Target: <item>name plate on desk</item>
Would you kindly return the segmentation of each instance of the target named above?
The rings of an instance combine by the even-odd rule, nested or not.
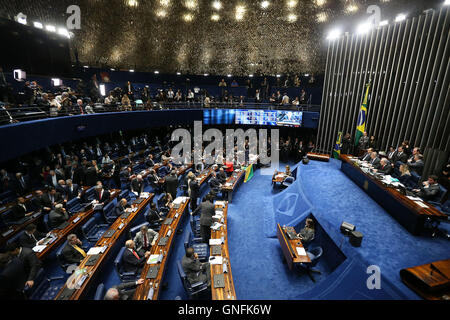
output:
[[[116,231],[117,230],[109,230],[103,234],[103,237],[106,238],[111,238],[114,234]]]
[[[164,237],[160,239],[158,243],[158,246],[164,246],[166,245],[168,241],[168,237]]]
[[[58,296],[57,300],[68,300],[72,295],[75,291],[77,289],[70,289],[67,287],[65,287],[62,293]]]
[[[3,233],[2,234],[3,237],[5,237],[12,233],[13,232],[15,231],[13,229],[9,229],[9,230]]]
[[[155,266],[150,267],[148,272],[146,276],[146,279],[155,279],[157,277],[159,270],[159,265]]]
[[[56,227],[55,229],[61,230],[66,228],[70,223],[68,222],[64,222],[64,223]]]
[[[211,246],[211,249],[212,255],[221,255],[222,253],[222,247],[219,245],[213,245],[215,246]]]
[[[133,202],[134,205],[138,205],[144,201],[146,199],[139,198],[137,199]]]
[[[85,266],[91,266],[95,265],[100,257],[100,254],[96,254],[98,255],[94,255],[90,256],[88,260],[85,264]]]
[[[126,212],[124,213],[119,217],[122,219],[127,219],[131,213],[130,212]]]
[[[172,218],[168,218],[164,221],[164,225],[170,225],[173,221],[173,219]]]
[[[218,275],[214,275],[214,288],[225,288],[225,283],[224,274],[216,274]]]

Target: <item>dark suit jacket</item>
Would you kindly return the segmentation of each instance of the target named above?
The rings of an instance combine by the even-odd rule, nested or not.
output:
[[[67,263],[73,264],[77,264],[78,265],[84,258],[82,254],[78,251],[71,245],[68,242],[65,247],[64,247],[62,251],[62,255]]]
[[[125,211],[124,212],[125,208],[120,204],[122,203],[118,202],[115,207],[114,209],[114,213],[113,215],[117,218],[122,215]]]
[[[34,280],[35,277],[41,266],[41,263],[32,249],[28,248],[22,247],[20,252],[18,256],[23,262],[24,264],[24,268],[27,280],[28,281]]]
[[[23,299],[23,294],[21,293],[23,289],[25,284],[27,275],[25,271],[25,267],[23,262],[19,257],[14,257],[3,269],[0,273],[0,299],[4,300],[8,300]]]
[[[73,184],[82,185],[84,185],[83,184],[85,180],[85,176],[84,171],[82,168],[79,167],[74,170],[73,169],[72,176],[71,174]]]
[[[200,218],[200,225],[207,226],[211,226],[213,222],[212,218],[215,214],[215,208],[214,204],[209,201],[206,201],[201,203],[199,207],[192,213],[194,215],[199,209],[201,213]]]
[[[23,186],[22,184],[19,180],[15,178],[11,183],[11,186],[14,191],[17,195],[23,195],[30,191],[31,191],[31,189],[29,177],[25,176],[23,176],[24,182]]]
[[[119,300],[130,300],[133,298],[136,288],[136,282],[125,282],[127,283],[122,283],[113,287],[114,288],[118,290],[119,294]]]
[[[437,201],[436,197],[437,197],[440,191],[439,184],[433,184],[426,188],[422,185],[420,188],[419,197],[420,197],[425,200],[433,201]]]
[[[159,220],[161,217],[157,211],[153,210],[150,209],[146,218],[149,223],[156,222],[154,221],[159,221]]]
[[[378,169],[380,163],[380,159],[377,157],[374,159],[370,159],[369,162],[374,168]]]
[[[72,187],[72,191],[71,191],[69,186],[66,186],[66,196],[68,201],[69,201],[77,197],[80,191],[79,185],[77,184],[73,184]]]
[[[173,199],[175,199],[177,194],[178,183],[178,179],[175,174],[175,176],[170,175],[165,178],[165,186],[166,192],[171,194]]]
[[[150,159],[147,159],[145,163],[147,167],[153,167],[154,165],[154,161]]]
[[[224,171],[223,173],[219,172],[216,176],[220,183],[222,183],[222,184],[226,182],[227,178],[226,174]]]
[[[45,182],[46,185],[51,186],[56,188],[56,187],[53,183],[53,178],[50,174],[48,175],[47,176]],[[55,173],[56,181],[57,182],[62,179],[63,179],[63,177]]]
[[[31,210],[29,204],[30,203],[25,203],[26,210],[25,211],[21,205],[20,207],[17,203],[12,209],[12,214],[14,221],[18,221],[24,218],[26,213],[29,213]]]
[[[398,151],[396,151],[393,156],[392,159],[393,163],[396,163],[398,161],[402,161],[400,162],[406,163],[407,161],[407,155],[404,151],[400,156]]]
[[[52,208],[53,206],[48,193],[45,193],[42,197],[42,204],[44,207],[48,207]],[[63,199],[60,193],[56,192],[56,193],[54,196],[54,204],[55,204],[60,202],[64,200]]]
[[[219,188],[220,184],[219,179],[218,181],[217,177],[212,177],[209,182],[209,186],[213,189]]]
[[[198,282],[202,282],[204,280],[204,276],[201,271],[202,271],[202,265],[200,261],[198,259],[190,258],[183,256],[182,261],[182,267],[190,284],[194,284]]]
[[[136,178],[131,181],[131,191],[133,192],[137,192],[139,195],[144,189],[144,185],[143,181],[138,181],[138,179]]]
[[[410,168],[412,170],[416,172],[421,176],[423,172],[424,164],[423,160],[420,160],[420,159],[416,161],[411,163],[408,163],[408,165]]]
[[[390,175],[393,170],[393,169],[390,163],[389,163],[384,166],[384,168],[380,163],[379,169],[378,167],[378,172],[382,173],[386,175]]]
[[[67,212],[63,213],[55,210],[51,210],[49,214],[49,222],[50,226],[52,229],[57,227],[65,222],[69,219],[68,213]]]
[[[200,187],[196,179],[194,179],[189,182],[190,184],[189,186],[191,191],[190,192],[190,198],[193,199],[197,199],[199,196],[200,191]]]
[[[25,232],[23,232],[21,236],[19,238],[19,242],[20,246],[31,249],[36,246],[37,242],[38,241],[44,238],[46,235],[45,233],[41,233],[37,231],[35,231],[34,235],[33,233],[34,238],[30,235],[29,235]]]
[[[124,253],[122,259],[123,268],[125,272],[137,272],[146,262],[146,261],[145,257],[140,257],[140,259],[137,259],[135,255],[127,248]]]
[[[107,202],[110,198],[110,194],[109,191],[103,189],[103,194],[102,192],[101,198],[99,193],[96,189],[94,192],[94,199],[99,201],[101,203]]]
[[[95,168],[94,167],[90,167],[86,169],[85,174],[85,178],[84,185],[89,186],[91,187],[95,185],[99,179],[98,178],[97,172]]]
[[[365,153],[362,157],[359,158],[360,160],[365,161],[369,161],[371,160],[370,155],[369,153]]]

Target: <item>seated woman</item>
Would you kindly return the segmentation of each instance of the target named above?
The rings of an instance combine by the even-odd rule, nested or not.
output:
[[[400,172],[400,176],[396,176],[398,179],[405,187],[410,188],[414,188],[415,186],[415,184],[411,175],[408,165],[404,164],[401,164],[399,168]]]
[[[315,235],[314,223],[313,219],[309,218],[307,218],[305,223],[305,227],[302,229],[300,231],[297,236],[300,238],[303,244],[303,245],[307,244],[313,240]]]
[[[160,210],[162,214],[166,215],[170,210],[173,206],[173,199],[170,193],[164,193],[164,196],[160,199],[159,204],[160,202]]]

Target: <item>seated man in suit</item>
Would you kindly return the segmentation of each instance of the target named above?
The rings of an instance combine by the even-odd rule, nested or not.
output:
[[[139,196],[144,190],[144,184],[143,179],[141,175],[137,175],[137,177],[131,181],[131,191],[137,196]]]
[[[193,248],[187,248],[185,256],[182,259],[182,267],[186,275],[187,279],[191,285],[200,282],[204,283],[205,281],[210,287],[210,267],[209,263],[202,263],[199,261],[197,253],[195,253]]]
[[[174,171],[173,169],[170,174],[170,175],[165,178],[165,186],[166,192],[171,194],[172,198],[175,199],[177,195],[178,184],[178,180],[175,169]]]
[[[297,235],[301,240],[304,245],[312,241],[313,240],[315,235],[314,222],[311,218],[307,218],[305,223],[305,227],[302,229],[300,231]]]
[[[426,201],[437,201],[436,197],[439,195],[440,189],[438,182],[438,177],[435,175],[429,175],[428,180],[423,182],[419,189],[413,189],[413,190],[417,195],[419,197]]]
[[[46,237],[46,234],[41,232],[37,231],[36,225],[32,224],[30,224],[25,227],[25,231],[24,232],[19,238],[19,244],[23,247],[32,249],[32,248],[41,243],[41,240]]]
[[[414,160],[408,160],[408,163],[407,163],[411,171],[415,171],[419,176],[422,176],[424,166],[423,157],[421,154],[417,153],[413,156],[414,158]]]
[[[370,156],[369,164],[375,169],[379,169],[378,168],[380,164],[380,160],[378,156],[377,152],[372,152]]]
[[[383,158],[380,160],[380,164],[378,168],[379,169],[373,169],[374,172],[378,172],[386,175],[390,175],[393,170],[393,168],[387,159],[388,158]]]
[[[222,166],[219,170],[219,171],[216,176],[220,183],[223,184],[226,182],[227,178],[227,176],[225,172],[223,167]]]
[[[151,154],[149,154],[147,159],[145,163],[147,167],[148,168],[153,167],[155,164],[153,159],[153,155]]]
[[[69,220],[69,216],[62,204],[57,204],[53,210],[49,213],[49,222],[50,228],[54,229],[61,225]]]
[[[25,277],[26,280],[25,285],[31,288],[34,284],[34,280],[42,264],[41,263],[32,249],[28,248],[22,247],[15,243],[11,243],[7,245],[6,250],[11,257],[17,257],[23,262]]]
[[[146,218],[147,222],[151,223],[149,224],[153,224],[155,223],[160,224],[163,220],[157,209],[157,208],[156,204],[152,202],[150,205],[150,209]]]
[[[64,199],[66,199],[66,184],[65,180],[61,179],[62,180],[58,180],[58,183],[56,187],[55,188],[57,192],[61,194]]]
[[[363,156],[359,157],[359,160],[364,161],[370,161],[371,159],[371,154],[375,151],[371,148],[367,149],[367,151]]]
[[[217,177],[215,172],[212,172],[212,177],[209,182],[209,185],[212,191],[215,193],[219,192],[222,185]]]
[[[42,198],[43,209],[44,213],[50,212],[55,206],[57,204],[63,201],[63,199],[60,193],[56,192],[56,189],[52,187],[48,187],[48,192],[43,195]]]
[[[132,272],[136,273],[140,271],[146,262],[147,258],[151,255],[149,251],[145,252],[143,256],[139,256],[139,255],[135,250],[135,244],[133,240],[128,240],[125,244],[126,249],[123,255],[122,260],[123,268],[125,272]]]
[[[110,195],[109,191],[105,190],[101,184],[100,184],[96,186],[94,194],[94,200],[96,200],[96,202],[103,205],[104,204],[110,199]]]
[[[136,246],[136,250],[140,256],[144,256],[146,251],[150,251],[151,247],[155,244],[158,238],[158,233],[156,232],[152,229],[145,225],[141,227],[139,233],[138,231],[134,239],[134,241]]]
[[[65,247],[64,247],[62,251],[62,255],[65,261],[70,264],[74,264],[79,265],[81,261],[85,258],[87,254],[86,253],[82,248],[82,243],[75,234],[69,234],[67,237],[67,243]]]
[[[149,171],[149,175],[147,177],[151,186],[158,192],[162,192],[162,186],[159,182],[161,179],[156,173],[154,169],[150,169]]]
[[[395,164],[396,162],[400,162],[405,163],[407,162],[407,154],[404,152],[403,147],[404,146],[399,146],[394,154],[392,158],[392,163]]]
[[[23,197],[19,197],[17,200],[17,204],[12,208],[12,217],[15,223],[21,223],[25,222],[28,218],[30,216],[33,214],[33,210],[30,207],[30,206]]]
[[[122,198],[116,205],[114,209],[114,214],[112,215],[116,218],[120,217],[124,212],[125,214],[125,210],[127,207],[127,200],[124,198]]]
[[[130,282],[122,283],[109,289],[108,290],[105,295],[104,300],[132,300],[133,297],[137,286],[143,284],[145,279],[141,278],[134,282]]]
[[[80,198],[81,196],[79,185],[73,183],[71,179],[67,179],[69,180],[66,180],[66,188],[65,186],[66,192],[66,200],[69,201],[75,198]]]

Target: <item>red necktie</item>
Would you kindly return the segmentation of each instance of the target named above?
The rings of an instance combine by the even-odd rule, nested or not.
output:
[[[133,253],[138,260],[140,260],[140,258],[137,253],[133,250],[132,251]]]

